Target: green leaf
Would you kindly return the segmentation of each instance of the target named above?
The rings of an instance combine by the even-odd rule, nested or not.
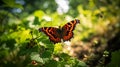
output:
[[[61,53],[60,56],[61,58],[65,60],[65,61],[70,60],[70,56],[69,55],[65,53]]]
[[[50,58],[52,53],[53,52],[51,52],[47,50],[48,51],[45,51],[43,52],[41,57],[44,58]]]
[[[33,25],[40,25],[39,18],[37,17],[36,16],[33,22]]]
[[[62,48],[63,48],[61,43],[57,43],[54,48],[54,53],[57,54],[62,52]]]
[[[31,60],[34,60],[38,62],[44,63],[43,59],[40,57],[39,53],[35,52],[32,52],[30,56],[31,56]]]
[[[112,52],[112,56],[111,61],[107,66],[108,67],[119,67],[120,65],[120,50],[118,51]]]
[[[34,15],[39,18],[42,19],[45,14],[44,11],[40,10],[38,10],[34,12]]]
[[[84,62],[80,61],[79,60],[77,66],[74,67],[87,67],[87,66]]]
[[[57,67],[57,61],[54,60],[50,60],[49,62],[45,64],[45,67]]]
[[[2,0],[5,4],[2,6],[14,8],[19,8],[23,10],[23,6],[22,5],[15,2],[15,0]]]
[[[13,6],[15,4],[15,0],[2,0],[5,4],[9,6]]]

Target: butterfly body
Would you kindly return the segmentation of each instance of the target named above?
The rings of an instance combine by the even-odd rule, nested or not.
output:
[[[76,19],[74,20],[73,20],[69,22],[62,27],[61,28],[49,27],[43,27],[38,29],[40,30],[38,31],[43,32],[48,36],[49,36],[49,38],[52,42],[56,43],[61,42],[61,39],[64,41],[70,40],[73,36],[73,31],[77,23],[80,23],[80,21]]]

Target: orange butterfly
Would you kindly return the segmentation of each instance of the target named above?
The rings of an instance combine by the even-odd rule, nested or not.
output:
[[[74,20],[73,20],[64,25],[62,28],[49,27],[45,27],[39,28],[40,33],[41,32],[43,32],[48,36],[49,36],[50,41],[54,42],[55,43],[61,42],[61,38],[63,41],[67,41],[70,40],[73,36],[73,31],[77,23],[80,23],[80,20],[76,19]]]

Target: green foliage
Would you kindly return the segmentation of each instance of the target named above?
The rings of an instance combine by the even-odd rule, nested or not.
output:
[[[14,1],[16,0],[2,0],[5,4],[2,6],[4,7],[17,8],[23,9],[22,5],[20,4],[18,4]]]
[[[120,50],[118,51],[112,52],[111,62],[105,67],[119,67],[120,66],[119,62],[120,62],[119,58],[120,60]]]
[[[44,63],[42,57],[41,59],[39,53],[33,52],[32,52],[30,56],[31,56],[31,60],[34,60],[41,63]]]
[[[57,6],[58,5],[54,2],[56,1],[46,0],[37,0],[33,1],[25,0],[23,5],[16,2],[16,0],[2,0],[2,3],[0,9],[1,9],[0,14],[0,59],[1,59],[0,63],[0,67],[6,67],[10,66],[15,67],[32,67],[35,65],[32,65],[31,61],[36,61],[34,62],[39,63],[35,66],[42,67],[87,67],[87,65],[85,62],[71,56],[65,52],[63,50],[63,45],[66,45],[62,43],[53,44],[46,35],[38,30],[41,27],[47,27],[62,26],[68,22],[76,18],[80,19],[80,24],[76,26],[75,30],[73,31],[74,33],[74,38],[70,41],[72,42],[76,42],[81,41],[85,42],[92,41],[92,38],[94,39],[93,37],[97,36],[99,37],[95,39],[99,39],[100,36],[101,38],[101,44],[106,44],[106,40],[107,41],[114,36],[114,35],[119,29],[119,17],[120,13],[119,6],[118,7],[119,0],[115,1],[110,0],[111,5],[110,3],[109,5],[109,1],[100,2],[100,4],[96,4],[100,1],[88,0],[81,1],[79,0],[70,0],[70,10],[65,14],[60,15],[60,14],[56,12]],[[115,66],[119,66],[120,59],[119,61],[120,50],[112,53],[112,61],[106,66]],[[20,9],[21,11],[20,13],[14,12],[14,9]],[[98,45],[98,40],[94,40],[93,42]],[[108,56],[109,53],[105,51],[104,54]],[[109,36],[110,33],[114,34],[113,35],[113,36]],[[113,32],[114,29],[118,29],[114,31]],[[106,5],[103,3],[107,3]]]

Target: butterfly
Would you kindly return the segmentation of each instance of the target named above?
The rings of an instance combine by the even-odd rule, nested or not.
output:
[[[63,41],[61,40],[66,41],[67,41],[71,39],[73,36],[73,31],[77,23],[80,23],[80,20],[76,19],[74,20],[73,20],[69,22],[62,27],[61,28],[49,27],[45,27],[39,28],[39,32],[43,32],[48,36],[49,36],[50,41],[54,42],[52,43],[57,43]]]

